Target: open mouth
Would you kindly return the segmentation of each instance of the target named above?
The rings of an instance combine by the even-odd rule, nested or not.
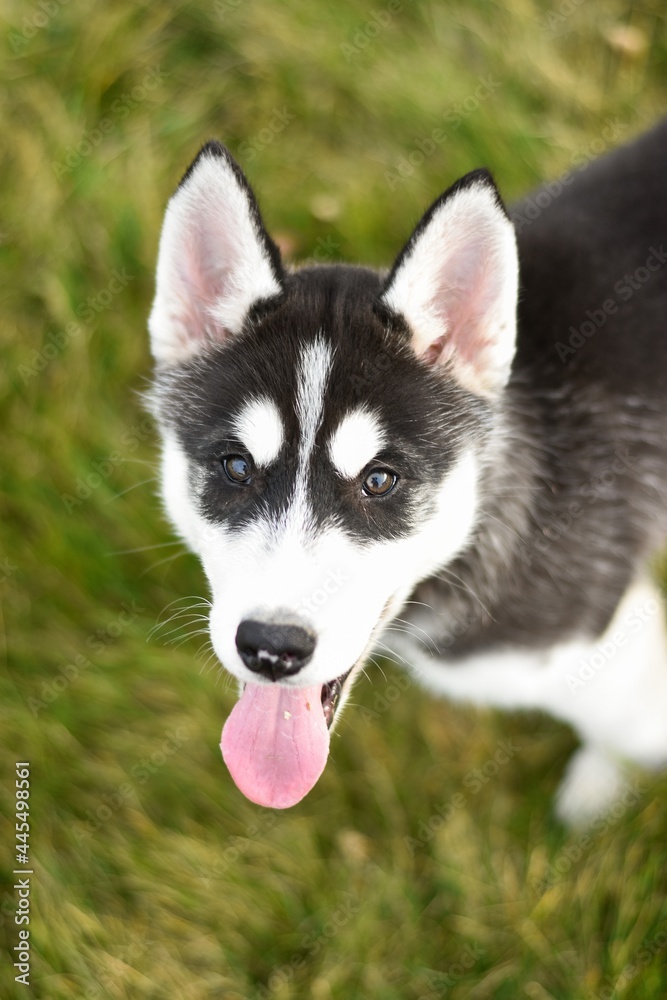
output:
[[[237,787],[251,801],[266,807],[282,809],[295,805],[313,788],[325,768],[329,752],[330,734],[345,688],[351,676],[364,661],[376,633],[390,613],[390,602],[388,602],[362,654],[349,669],[331,681],[306,687],[296,687],[275,683],[245,683],[239,699],[224,725],[220,745],[223,758]]]
[[[345,683],[352,672],[353,668],[351,668],[332,681],[324,684],[321,691],[321,702],[327,727],[327,730],[331,728],[333,722],[336,709],[338,703]]]
[[[301,688],[284,685],[246,683],[223,729],[221,743],[223,757],[237,786],[252,802],[273,808],[286,808],[299,802],[314,785],[324,770],[329,752],[330,732],[345,684],[353,671],[354,666],[330,682]]]

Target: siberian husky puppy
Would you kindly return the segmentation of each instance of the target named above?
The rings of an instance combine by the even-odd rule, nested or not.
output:
[[[589,820],[619,795],[626,761],[652,769],[667,763],[667,644],[660,596],[648,566],[667,538],[667,128],[663,126],[564,180],[561,194],[535,195],[509,215],[488,172],[479,169],[460,179],[429,208],[388,273],[337,265],[285,269],[241,169],[222,145],[210,141],[192,163],[167,208],[160,246],[155,300],[149,322],[156,372],[153,404],[163,439],[163,494],[167,513],[180,535],[200,557],[211,588],[210,636],[221,663],[238,679],[241,696],[223,730],[222,753],[237,786],[256,803],[279,808],[297,803],[317,781],[327,760],[330,728],[371,650],[392,647],[402,664],[438,694],[487,705],[542,709],[571,724],[583,741],[565,775],[556,806],[565,821]],[[402,634],[390,625],[400,615]]]

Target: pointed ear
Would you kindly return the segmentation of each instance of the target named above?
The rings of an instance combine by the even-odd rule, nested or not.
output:
[[[427,212],[397,260],[386,281],[382,300],[395,312],[403,316],[412,332],[414,352],[430,364],[450,363],[454,374],[465,387],[478,395],[493,397],[499,393],[507,380],[515,347],[518,267],[515,233],[489,172],[480,170],[467,175],[446,192]]]
[[[250,308],[257,302],[281,294],[283,273],[278,249],[265,231],[255,198],[241,170],[223,145],[210,141],[201,151],[188,170],[167,207],[161,236],[156,281],[156,293],[149,321],[152,352],[159,364],[178,363],[212,344],[223,342],[240,331]]]

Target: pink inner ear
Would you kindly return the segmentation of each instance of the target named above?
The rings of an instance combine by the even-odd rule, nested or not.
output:
[[[450,349],[443,357],[443,353],[448,344],[448,339],[445,335],[431,342],[422,353],[421,358],[429,364],[434,364],[439,361],[446,361],[452,354],[454,349]]]
[[[481,234],[474,233],[465,247],[452,247],[438,274],[428,311],[444,333],[429,343],[421,355],[427,363],[445,362],[455,355],[468,364],[479,362],[481,353],[492,344],[495,325],[493,314],[502,293],[500,269],[490,266],[489,258],[494,251],[487,246]]]
[[[471,391],[481,395],[493,395],[501,389],[508,377],[514,350],[518,264],[514,230],[498,201],[496,190],[480,181],[454,191],[420,224],[393,274],[384,299],[392,309],[404,316],[413,333],[412,345],[416,354],[430,365],[449,363],[457,380]]]
[[[249,310],[255,302],[278,294],[281,287],[261,221],[256,213],[249,190],[244,187],[231,163],[222,156],[205,155],[199,157],[189,175],[172,199],[167,210],[161,238],[155,299],[149,323],[154,355],[161,362],[171,362],[191,356],[208,343],[220,342],[241,331]]]
[[[200,211],[191,221],[183,237],[182,246],[176,250],[177,258],[174,262],[174,281],[173,294],[178,306],[181,321],[186,328],[188,337],[195,340],[222,340],[227,333],[215,319],[213,311],[224,295],[230,278],[230,263],[224,263],[229,256],[229,248],[221,231],[213,233],[210,228],[216,225],[216,212],[210,213],[207,218]]]

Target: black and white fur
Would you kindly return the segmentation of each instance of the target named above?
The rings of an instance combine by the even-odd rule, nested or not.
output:
[[[663,265],[629,296],[620,287],[667,237],[667,126],[586,168],[530,225],[513,225],[487,172],[478,170],[456,183],[428,210],[387,276],[362,267],[320,266],[287,271],[263,225],[253,194],[236,162],[218,142],[203,147],[169,204],[163,228],[150,330],[157,371],[153,399],[163,438],[163,496],[170,520],[201,559],[212,590],[211,639],[222,664],[241,682],[273,683],[247,666],[236,643],[242,621],[301,627],[315,640],[314,651],[301,668],[278,677],[277,683],[305,686],[341,681],[340,707],[369,652],[389,648],[435,692],[483,704],[542,709],[571,724],[583,740],[559,791],[558,812],[568,822],[590,818],[619,794],[625,761],[656,768],[667,762],[667,640],[648,563],[667,538],[667,268]],[[562,349],[588,315],[611,299],[617,307],[576,350]],[[387,496],[367,495],[363,483],[374,468],[399,477]],[[240,453],[252,474],[245,484],[229,481],[220,460]],[[398,616],[410,622],[410,636],[384,630]]]

